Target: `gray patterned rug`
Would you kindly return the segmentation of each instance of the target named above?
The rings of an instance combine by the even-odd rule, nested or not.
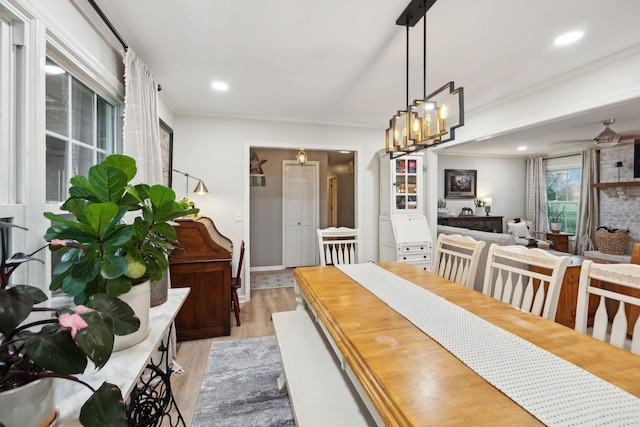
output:
[[[192,426],[198,427],[283,426],[294,426],[288,394],[278,394],[277,379],[282,370],[280,356],[275,336],[262,337],[225,341],[216,341],[212,343]]]

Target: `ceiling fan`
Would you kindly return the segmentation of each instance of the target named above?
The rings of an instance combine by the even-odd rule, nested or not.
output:
[[[615,122],[615,119],[606,119],[601,121],[605,128],[603,131],[591,140],[585,140],[563,141],[561,142],[589,142],[593,141],[597,146],[602,148],[615,146],[620,143],[634,142],[634,140],[640,139],[640,135],[620,135],[609,127]]]

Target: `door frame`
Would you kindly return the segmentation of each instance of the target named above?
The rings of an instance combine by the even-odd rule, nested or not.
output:
[[[284,196],[286,192],[285,190],[287,182],[286,167],[290,165],[300,167],[299,163],[295,160],[282,160],[282,211],[282,261],[284,266],[287,267],[286,263],[287,255],[286,246],[287,228],[285,210],[286,212],[286,199]],[[313,199],[315,216],[314,219],[314,229],[319,229],[319,205],[320,207],[319,198],[320,198],[319,191],[320,186],[319,179],[320,162],[316,161],[307,161],[304,166],[311,165],[315,168],[314,179],[314,189],[313,189],[315,197]],[[318,257],[318,252],[314,250],[315,254],[314,259],[317,265]]]
[[[366,166],[363,157],[363,147],[360,145],[327,145],[317,142],[311,142],[308,141],[304,143],[305,149],[310,150],[332,151],[349,150],[354,152],[354,172],[355,176],[354,203],[355,228],[359,228],[360,224],[363,224],[364,213],[361,208],[363,204],[363,186],[364,174],[363,170]],[[300,142],[292,143],[287,143],[279,141],[252,141],[246,140],[244,146],[244,150],[242,162],[246,165],[250,165],[250,152],[251,148],[264,148],[300,150]],[[246,217],[243,226],[243,234],[246,246],[244,264],[247,268],[243,268],[243,283],[250,283],[250,260],[251,254],[250,231],[250,222]],[[244,197],[243,212],[250,213],[250,178],[247,167],[247,173],[245,173],[243,179]],[[249,302],[251,297],[250,286],[243,286],[244,294],[240,296],[240,302]]]

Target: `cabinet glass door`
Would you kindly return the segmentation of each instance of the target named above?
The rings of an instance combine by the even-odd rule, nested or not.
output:
[[[418,209],[419,205],[418,190],[419,192],[418,169],[418,160],[410,158],[404,158],[400,159],[395,159],[395,173],[394,177],[395,187],[395,211],[405,211]]]

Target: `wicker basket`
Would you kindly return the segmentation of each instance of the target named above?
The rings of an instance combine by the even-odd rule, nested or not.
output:
[[[596,244],[599,251],[604,254],[621,255],[625,254],[627,250],[629,242],[629,237],[628,233],[618,233],[600,232],[596,232]]]

